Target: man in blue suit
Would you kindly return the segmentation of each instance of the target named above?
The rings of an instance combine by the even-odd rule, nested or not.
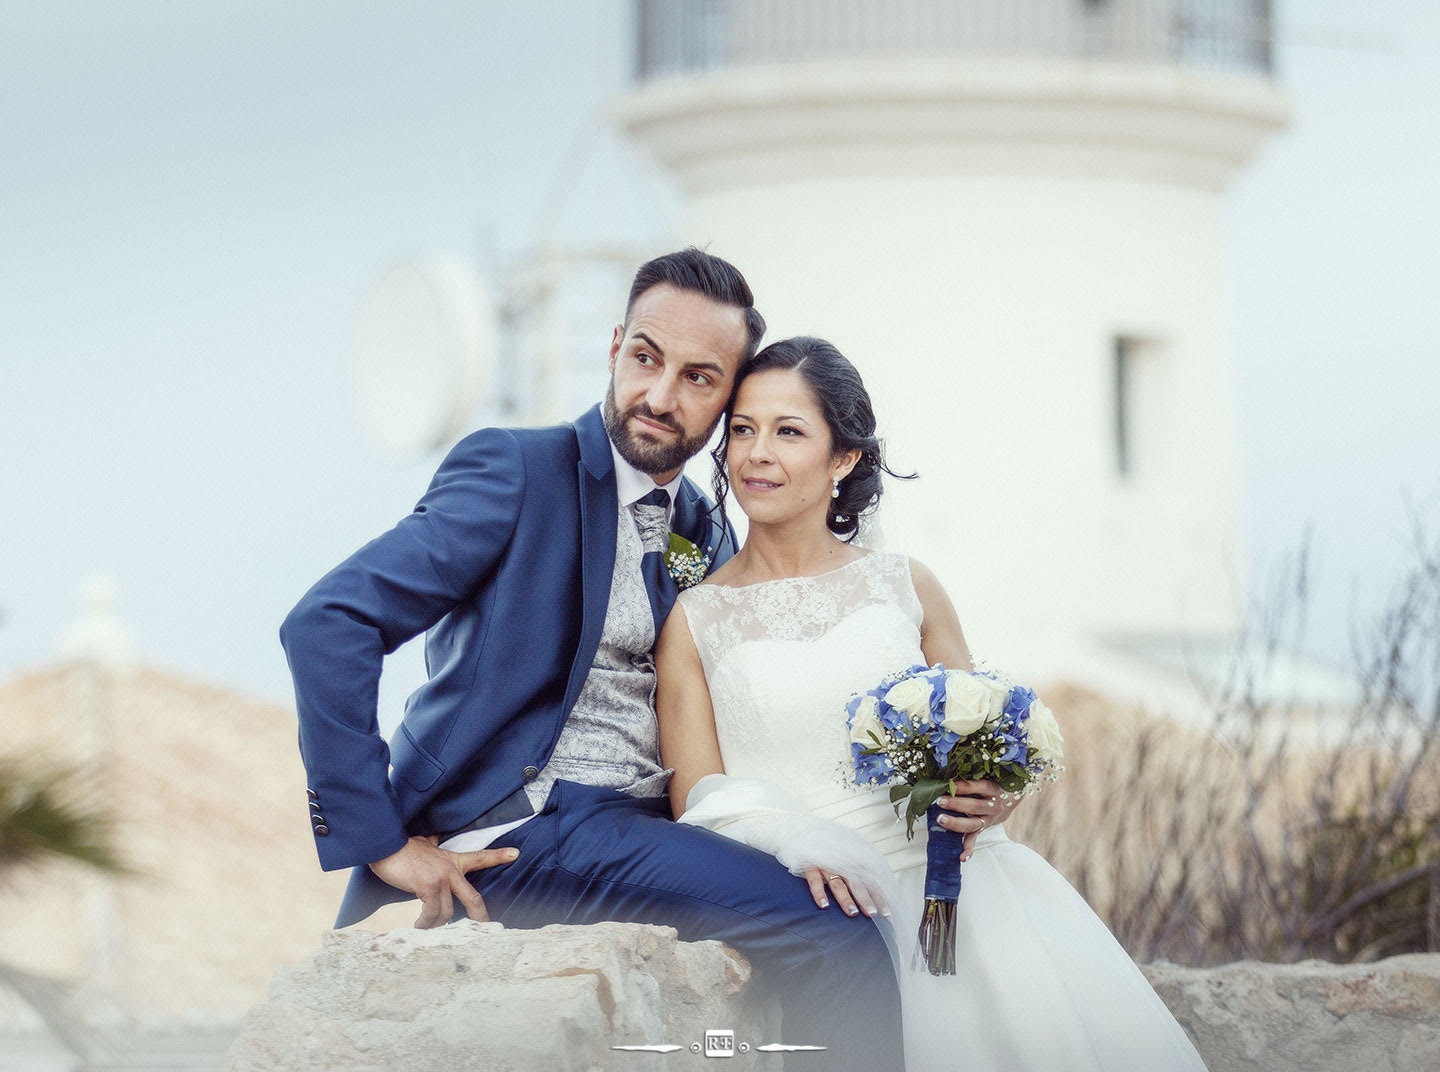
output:
[[[718,565],[734,552],[734,533],[680,470],[705,444],[728,401],[738,365],[754,352],[765,327],[741,273],[720,259],[691,248],[642,265],[609,349],[611,380],[605,401],[569,425],[540,429],[485,429],[466,438],[446,458],[414,512],[323,577],[289,614],[280,633],[294,677],[313,831],[323,868],[355,868],[336,926],[357,922],[388,901],[420,897],[422,928],[465,914],[521,927],[614,920],[674,925],[683,940],[720,939],[744,952],[782,996],[783,1036],[790,1042],[829,1046],[827,1067],[895,1068],[902,1062],[897,987],[883,941],[869,921],[815,908],[806,885],[767,856],[707,831],[670,821],[654,711],[653,641],[679,590],[662,560],[673,530]],[[377,687],[383,656],[426,629],[427,683],[412,696],[388,747],[377,728]]]

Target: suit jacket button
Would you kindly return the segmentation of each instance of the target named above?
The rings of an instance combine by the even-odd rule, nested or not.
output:
[[[313,832],[318,837],[323,837],[328,835],[329,831],[329,827],[322,822],[316,825]]]
[[[320,825],[324,825],[326,821],[322,814],[311,814],[312,824],[319,826]]]
[[[318,799],[318,794],[313,789],[307,788],[306,792],[308,799],[313,801]]]
[[[527,782],[534,781],[539,775],[539,768],[532,765],[528,765],[522,769],[522,777]]]

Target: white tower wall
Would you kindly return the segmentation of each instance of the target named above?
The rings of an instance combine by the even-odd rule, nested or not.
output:
[[[680,178],[691,199],[690,240],[706,244],[744,269],[776,338],[802,333],[826,336],[855,361],[870,384],[894,466],[922,472],[914,484],[891,483],[882,523],[888,542],[926,560],[948,586],[966,621],[983,618],[988,650],[1063,651],[1099,638],[1228,634],[1240,596],[1234,410],[1228,352],[1221,195],[1226,182],[1285,118],[1284,102],[1265,79],[1133,61],[972,57],[963,61],[892,57],[755,64],[651,81],[621,102],[621,122]],[[1116,346],[1127,339],[1126,473],[1118,462]]]

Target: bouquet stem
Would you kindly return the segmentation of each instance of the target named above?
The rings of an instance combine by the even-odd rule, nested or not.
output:
[[[955,975],[955,921],[957,902],[927,898],[918,934],[920,954],[924,957],[931,975]]]
[[[956,910],[961,883],[960,853],[963,849],[964,835],[941,826],[937,820],[943,812],[937,804],[927,808],[927,864],[925,886],[925,905],[918,931],[919,951],[932,975],[955,975]]]

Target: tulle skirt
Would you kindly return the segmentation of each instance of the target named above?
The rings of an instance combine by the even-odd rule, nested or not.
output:
[[[1038,854],[1006,837],[1003,826],[982,832],[970,860],[964,864],[956,917],[956,975],[932,977],[916,956],[915,926],[923,903],[924,865],[922,834],[903,851],[887,854],[896,872],[895,940],[901,969],[907,1064],[911,1072],[950,1069],[978,1072],[1024,1070],[1078,1072],[1203,1072],[1204,1065],[1190,1040],[1120,944],[1068,882]]]

